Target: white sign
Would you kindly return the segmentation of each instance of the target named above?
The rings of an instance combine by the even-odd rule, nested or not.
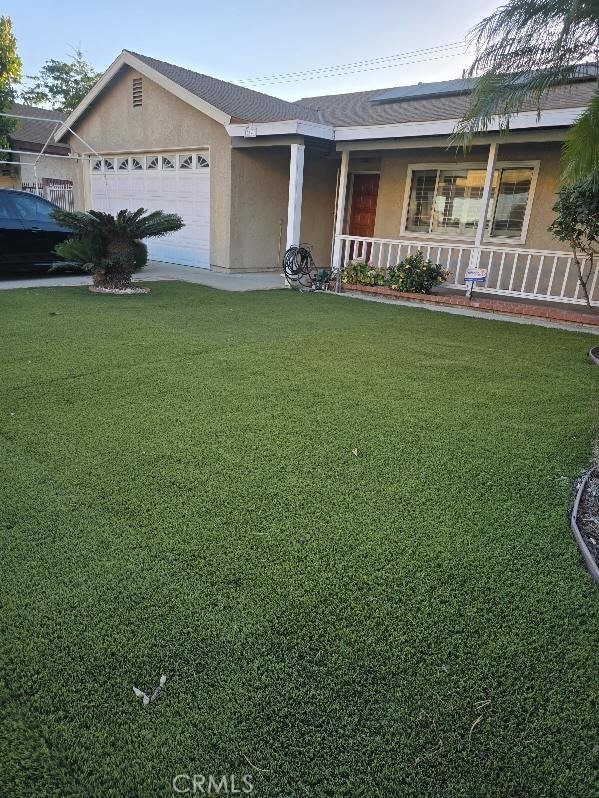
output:
[[[256,126],[252,124],[248,124],[245,128],[244,133],[244,137],[247,138],[253,138],[257,136],[257,128]]]
[[[464,278],[465,282],[470,282],[485,283],[487,276],[487,269],[485,268],[473,267],[469,266],[466,270]]]

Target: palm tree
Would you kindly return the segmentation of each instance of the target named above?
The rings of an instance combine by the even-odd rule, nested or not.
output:
[[[590,177],[599,182],[599,0],[510,0],[484,19],[471,31],[470,38],[476,46],[476,57],[468,73],[470,77],[478,76],[467,113],[456,128],[454,139],[468,145],[476,133],[486,130],[493,119],[499,118],[500,129],[508,129],[510,117],[526,104],[533,103],[540,114],[541,98],[553,87],[568,83],[584,75],[596,74],[598,78],[595,94],[590,104],[573,125],[564,149],[564,180],[577,181]]]
[[[83,265],[91,273],[96,287],[121,290],[132,288],[131,278],[136,266],[139,241],[145,238],[161,236],[181,229],[184,224],[180,216],[159,211],[148,213],[143,207],[135,211],[121,210],[115,215],[93,210],[86,212],[70,212],[59,209],[54,210],[52,215],[58,223],[74,231],[80,250],[89,253],[89,262]]]

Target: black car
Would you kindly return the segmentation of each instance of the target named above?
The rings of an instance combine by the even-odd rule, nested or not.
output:
[[[47,270],[60,258],[52,251],[57,244],[72,236],[72,232],[61,226],[51,217],[51,212],[58,206],[38,196],[27,192],[4,189],[0,189],[0,274],[8,273],[17,270]]]

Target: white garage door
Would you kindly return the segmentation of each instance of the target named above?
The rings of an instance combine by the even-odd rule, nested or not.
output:
[[[209,268],[210,170],[208,152],[195,151],[169,155],[159,154],[134,154],[90,160],[92,209],[115,213],[122,209],[134,210],[143,207],[150,211],[160,210],[180,214],[186,226],[180,231],[158,238],[146,240],[150,259],[179,264]]]

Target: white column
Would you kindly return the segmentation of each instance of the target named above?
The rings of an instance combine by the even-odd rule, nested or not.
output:
[[[345,216],[349,162],[349,151],[343,150],[341,157],[341,162],[335,214],[334,242],[333,249],[333,260],[332,267],[334,271],[338,271],[341,265],[341,242],[339,238],[343,233],[343,227]]]
[[[485,177],[481,206],[477,229],[475,239],[475,246],[480,247],[483,242],[488,211],[492,190],[492,184],[495,167],[498,144],[494,142],[490,144]]]
[[[299,245],[300,241],[301,213],[303,182],[304,160],[304,154],[305,146],[302,144],[290,144],[290,169],[287,230],[286,249]]]
[[[480,248],[483,243],[489,206],[492,193],[492,186],[497,154],[498,144],[494,142],[489,145],[489,152],[487,161],[485,177],[479,217],[475,236],[474,247],[471,252],[469,263],[469,268],[477,268],[480,261],[481,252]],[[467,296],[471,296],[473,283],[470,281],[468,285]]]

